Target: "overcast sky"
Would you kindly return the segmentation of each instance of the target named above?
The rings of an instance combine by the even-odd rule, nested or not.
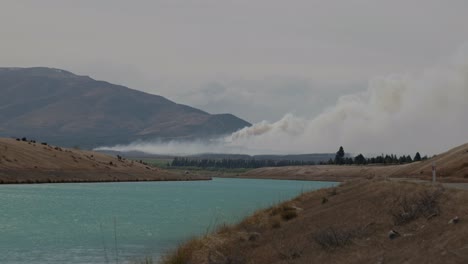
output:
[[[289,113],[311,119],[328,106],[334,104],[339,96],[367,89],[369,79],[397,73],[412,74],[449,57],[468,40],[468,1],[462,0],[445,1],[421,0],[364,1],[350,0],[337,1],[313,0],[296,1],[254,0],[187,0],[149,1],[92,0],[43,0],[39,1],[1,0],[0,5],[0,66],[45,66],[65,69],[80,74],[164,96],[177,102],[191,105],[213,113],[229,112],[254,123],[266,119],[274,122]]]

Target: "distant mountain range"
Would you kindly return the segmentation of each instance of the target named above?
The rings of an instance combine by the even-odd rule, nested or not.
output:
[[[56,69],[37,67],[35,68],[0,68],[0,136],[7,137],[23,137],[34,138],[54,144],[65,146],[79,146],[83,148],[89,148],[105,145],[123,144],[138,140],[152,139],[167,140],[175,139],[184,140],[196,139],[232,133],[251,124],[231,114],[210,114],[192,107],[175,103],[161,96],[150,94],[102,81],[98,81],[86,76],[79,76],[67,71]]]

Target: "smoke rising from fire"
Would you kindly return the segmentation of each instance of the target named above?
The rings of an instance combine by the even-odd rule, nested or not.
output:
[[[218,152],[256,154],[275,153],[279,154],[294,153],[334,152],[340,146],[344,146],[347,151],[357,153],[413,153],[417,151],[427,154],[435,154],[468,141],[468,49],[464,48],[446,63],[425,70],[413,75],[393,75],[377,77],[370,80],[366,91],[340,97],[336,103],[317,116],[309,119],[288,114],[276,122],[261,122],[240,130],[224,138],[217,139],[208,144],[202,142],[186,143],[142,143],[105,148],[115,150],[140,150],[151,153],[182,153],[189,154],[205,152]]]

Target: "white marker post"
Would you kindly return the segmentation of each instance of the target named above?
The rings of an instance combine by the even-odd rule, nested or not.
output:
[[[432,181],[434,185],[436,181],[436,165],[434,161],[432,164]]]

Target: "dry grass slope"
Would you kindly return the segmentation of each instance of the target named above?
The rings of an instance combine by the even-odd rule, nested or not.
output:
[[[325,263],[468,263],[468,212],[465,206],[468,202],[468,192],[446,189],[441,186],[429,186],[417,184],[379,180],[356,180],[345,183],[334,189],[325,189],[305,194],[275,207],[260,211],[236,225],[223,228],[210,235],[192,240],[166,256],[161,263],[168,264],[222,264]],[[294,210],[296,216],[283,218],[281,212]],[[389,230],[394,230],[400,235],[393,239],[388,239]],[[455,215],[461,219],[456,225],[448,223]]]
[[[194,180],[203,178],[194,176],[178,175],[134,161],[128,160],[90,151],[86,151],[56,147],[43,143],[27,141],[18,141],[14,139],[0,138],[0,183],[34,183],[57,182],[88,182],[111,181],[147,181],[170,180]]]
[[[292,167],[266,168],[254,169],[239,176],[243,178],[259,178],[282,179],[311,180],[345,181],[354,178],[370,178],[379,177],[414,178],[428,180],[432,178],[432,163],[435,162],[437,166],[438,176],[439,180],[445,182],[468,182],[468,143],[467,143],[425,161],[410,163],[412,164],[381,166],[372,165],[366,166],[336,166],[330,165],[310,166]]]

